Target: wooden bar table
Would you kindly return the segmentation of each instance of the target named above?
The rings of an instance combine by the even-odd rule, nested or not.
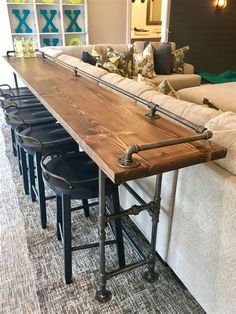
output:
[[[47,58],[40,57],[24,59],[4,58],[13,71],[16,78],[17,75],[78,143],[81,147],[99,167],[99,208],[100,288],[95,295],[100,302],[105,302],[111,299],[111,292],[106,289],[106,281],[113,276],[143,265],[147,265],[147,270],[144,275],[145,279],[151,282],[156,279],[158,275],[154,272],[155,262],[155,252],[157,228],[160,209],[160,200],[162,173],[177,169],[225,157],[226,150],[207,139],[213,135],[204,128],[200,128],[199,134],[161,115],[160,119],[146,119],[147,108],[136,105],[128,99],[103,88],[96,83],[81,76],[74,76],[71,70],[64,67]],[[150,253],[145,259],[109,273],[105,272],[105,223],[116,218],[116,214],[106,214],[105,209],[105,176],[109,177],[114,183],[118,184],[146,176],[156,175],[156,188],[153,201],[144,205],[136,205],[121,212],[121,216],[132,214],[137,214],[143,210],[147,210],[152,217],[152,231]],[[123,166],[118,165],[123,160]],[[133,153],[139,153],[135,155],[133,159]]]

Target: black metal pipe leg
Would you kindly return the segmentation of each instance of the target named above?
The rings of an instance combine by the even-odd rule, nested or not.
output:
[[[60,242],[61,240],[60,225],[62,229],[62,200],[61,196],[57,195],[56,199],[57,205],[57,238]]]
[[[120,268],[124,267],[125,265],[125,260],[124,245],[123,240],[122,223],[120,218],[116,218],[116,219],[111,221],[110,223],[114,234],[116,238],[116,242],[118,259],[118,263]],[[118,189],[118,187],[108,199],[108,206],[111,212],[117,214],[121,213],[120,212],[120,206]]]
[[[32,202],[35,202],[36,200],[35,189],[34,191],[35,185],[35,174],[34,159],[33,155],[31,155],[27,153],[28,162],[29,174],[29,179],[30,193]]]
[[[144,279],[149,282],[153,282],[157,280],[158,279],[158,275],[155,271],[155,252],[156,248],[157,228],[159,220],[161,197],[161,196],[162,174],[158,174],[156,177],[156,183],[155,194],[153,202],[153,205],[150,212],[151,212],[152,220],[152,226],[151,243],[150,252],[147,258],[148,260],[148,269],[143,275]]]
[[[45,189],[43,180],[42,175],[41,167],[40,163],[41,159],[42,156],[40,152],[36,152],[36,171],[37,175],[38,191],[38,198],[40,210],[41,224],[41,225],[44,230],[47,226],[46,203],[45,194]]]
[[[23,180],[23,185],[25,194],[28,195],[29,193],[29,185],[28,174],[28,170],[26,158],[26,153],[23,148],[20,148],[20,155],[21,165]]]
[[[107,282],[105,267],[105,231],[106,219],[105,214],[106,216],[105,209],[105,174],[101,171],[103,170],[99,169],[99,239],[100,261],[99,269],[100,275],[100,288],[96,293],[96,299],[100,302],[104,303],[110,301],[112,296],[112,295],[110,291],[106,289],[106,280]]]
[[[71,239],[71,202],[70,195],[62,195],[62,212],[63,230],[63,234],[64,254],[64,268],[65,280],[66,284],[70,284],[72,281],[72,260]]]

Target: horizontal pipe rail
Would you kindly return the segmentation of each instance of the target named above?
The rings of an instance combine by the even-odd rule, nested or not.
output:
[[[139,160],[135,159],[133,159],[133,154],[136,153],[136,154],[141,151],[143,151],[164,147],[169,146],[196,141],[204,139],[210,139],[213,135],[211,131],[207,130],[205,130],[202,134],[194,136],[177,138],[163,141],[149,143],[132,145],[127,148],[123,156],[118,158],[117,163],[119,166],[124,167],[136,167],[140,164]]]
[[[62,65],[67,68],[71,69],[75,74],[76,75],[80,74],[87,77],[92,79],[106,86],[123,94],[124,95],[129,97],[134,100],[141,103],[149,108],[152,112],[151,117],[157,111],[167,116],[197,132],[198,133],[202,133],[206,128],[200,125],[198,125],[179,116],[159,106],[159,105],[152,102],[149,102],[146,100],[129,92],[106,81],[93,75],[86,72],[74,66],[68,64],[51,56],[44,52],[40,50],[37,51],[42,54],[42,56],[47,58],[57,63]]]
[[[148,261],[144,259],[145,260],[143,260],[136,262],[133,263],[125,267],[112,271],[108,273],[106,273],[106,279],[110,279],[110,278],[123,273],[145,265],[148,264]]]

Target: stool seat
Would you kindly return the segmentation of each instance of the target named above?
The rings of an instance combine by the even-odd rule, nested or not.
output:
[[[62,152],[69,152],[78,150],[78,145],[70,135],[66,132],[62,126],[58,123],[52,122],[54,123],[50,123],[38,125],[30,125],[25,123],[18,126],[14,129],[16,140],[17,146],[20,147],[21,155],[22,156],[26,155],[26,159],[28,160],[29,184],[31,197],[32,201],[39,200],[40,214],[42,227],[46,229],[46,199],[45,192],[40,163],[42,156],[43,155],[53,150],[59,150]],[[22,165],[23,169],[26,169],[23,173],[27,173],[27,164],[23,163]],[[37,180],[37,184],[35,184],[35,169],[37,174],[36,176]],[[24,185],[27,186],[27,181]]]
[[[43,171],[43,175],[46,181],[48,186],[58,194],[68,194],[72,196],[76,193],[77,198],[94,198],[98,196],[98,169],[97,165],[93,162],[87,154],[83,152],[75,152],[66,154],[62,154],[58,153],[51,153],[47,154],[42,158],[41,165]],[[114,184],[107,178],[106,181],[106,193],[111,195],[111,190],[118,187]],[[48,156],[52,156],[52,160],[48,161],[45,166],[44,161]]]
[[[65,145],[71,145],[72,143],[77,146],[76,142],[75,142],[63,127],[58,123],[53,123],[51,124],[46,124],[37,126],[33,126],[26,124],[19,125],[15,130],[15,134],[18,142],[20,146],[24,148],[27,152],[31,152],[39,151],[41,152],[50,151],[50,148],[54,148],[60,149],[60,146],[65,152]]]
[[[42,106],[37,107],[33,108],[24,108],[20,109],[15,106],[15,105],[11,105],[4,109],[4,112],[7,124],[12,125],[10,126],[14,128],[22,123],[26,123],[32,125],[37,125],[45,123],[55,122],[56,120],[50,113],[47,109]]]
[[[26,87],[21,87],[17,89],[18,88],[11,88],[10,85],[6,84],[1,84],[0,87],[0,94],[8,94],[12,96],[13,97],[27,97],[32,95],[33,97],[33,93]]]

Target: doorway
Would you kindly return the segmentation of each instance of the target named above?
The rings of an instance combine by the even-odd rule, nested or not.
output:
[[[168,41],[169,27],[170,14],[171,0],[127,0],[127,33],[126,35],[127,43],[132,43],[135,41],[141,41],[145,40],[152,41],[159,41],[166,42]]]

